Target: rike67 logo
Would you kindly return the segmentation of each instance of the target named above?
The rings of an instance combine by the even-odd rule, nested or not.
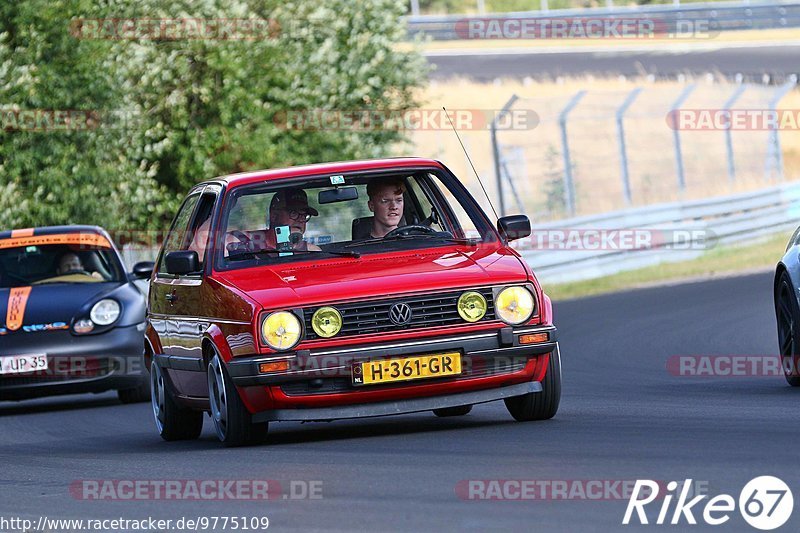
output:
[[[664,491],[659,491],[665,486],[653,480],[636,480],[622,523],[624,525],[638,522],[644,526],[650,523],[644,507],[657,502],[647,510],[653,511],[661,505],[654,523],[658,525],[697,524],[697,517],[701,518],[706,524],[715,526],[724,524],[730,520],[732,514],[737,510],[749,525],[760,530],[773,530],[785,524],[791,516],[793,509],[793,495],[787,484],[777,477],[769,476],[760,476],[749,481],[740,492],[737,503],[733,496],[726,494],[718,494],[705,501],[710,495],[691,495],[692,479],[687,479],[682,485],[675,481],[667,483]]]

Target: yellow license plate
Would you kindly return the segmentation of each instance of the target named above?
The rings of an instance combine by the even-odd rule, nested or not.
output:
[[[365,362],[354,365],[353,370],[353,385],[369,385],[457,375],[462,373],[460,352],[446,353],[404,358],[385,359]]]

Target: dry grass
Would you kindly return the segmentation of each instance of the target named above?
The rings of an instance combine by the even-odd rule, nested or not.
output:
[[[682,108],[720,108],[736,87],[711,76],[672,82],[623,78],[601,79],[589,77],[551,81],[504,80],[488,85],[460,79],[431,83],[420,95],[424,109],[439,109],[444,105],[450,110],[498,110],[515,94],[521,97],[514,109],[534,111],[541,121],[535,128],[500,132],[499,137],[517,188],[517,196],[507,193],[506,200],[508,212],[523,210],[536,222],[564,216],[559,199],[563,170],[558,113],[575,93],[582,90],[588,91],[569,117],[568,129],[579,215],[604,212],[625,207],[621,182],[620,157],[616,134],[615,110],[636,86],[643,89],[627,113],[624,121],[634,206],[707,197],[760,188],[776,182],[764,179],[767,156],[767,132],[737,130],[732,134],[737,175],[734,184],[728,179],[724,132],[718,131],[687,131],[680,134],[684,161],[686,190],[678,191],[674,153],[673,131],[667,125],[666,116],[672,102],[689,82],[697,86]],[[407,153],[442,160],[475,191],[479,190],[463,153],[452,131],[413,131]],[[461,129],[462,138],[495,203],[497,198],[489,129]],[[800,131],[781,131],[780,135],[787,179],[800,178]],[[734,107],[764,109],[776,87],[758,87],[748,89]],[[800,109],[800,91],[794,91],[780,102],[780,108]]]

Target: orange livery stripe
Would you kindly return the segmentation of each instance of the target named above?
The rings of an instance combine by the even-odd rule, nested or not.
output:
[[[22,326],[23,322],[24,314],[28,299],[32,288],[30,287],[21,287],[19,288],[12,288],[9,295],[6,322],[6,327],[11,331],[16,331]]]

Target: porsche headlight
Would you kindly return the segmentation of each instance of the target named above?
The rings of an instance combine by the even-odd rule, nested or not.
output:
[[[463,293],[459,298],[457,305],[459,314],[466,322],[476,322],[480,320],[485,316],[488,306],[485,298],[480,293],[472,291]]]
[[[262,322],[262,336],[265,343],[271,348],[278,351],[287,350],[296,345],[300,340],[302,329],[299,319],[292,313],[285,311],[280,311],[268,315]]]
[[[111,299],[102,299],[93,306],[90,312],[90,319],[96,324],[102,326],[106,326],[115,322],[119,317],[121,310],[120,304],[116,301]]]
[[[513,286],[504,289],[495,297],[495,311],[498,317],[508,324],[515,325],[521,324],[528,320],[533,313],[535,306],[534,298],[530,291],[523,287],[519,286]]]
[[[329,338],[338,334],[342,327],[342,317],[338,310],[332,307],[322,307],[313,314],[312,321],[312,328],[317,335],[324,338]]]

